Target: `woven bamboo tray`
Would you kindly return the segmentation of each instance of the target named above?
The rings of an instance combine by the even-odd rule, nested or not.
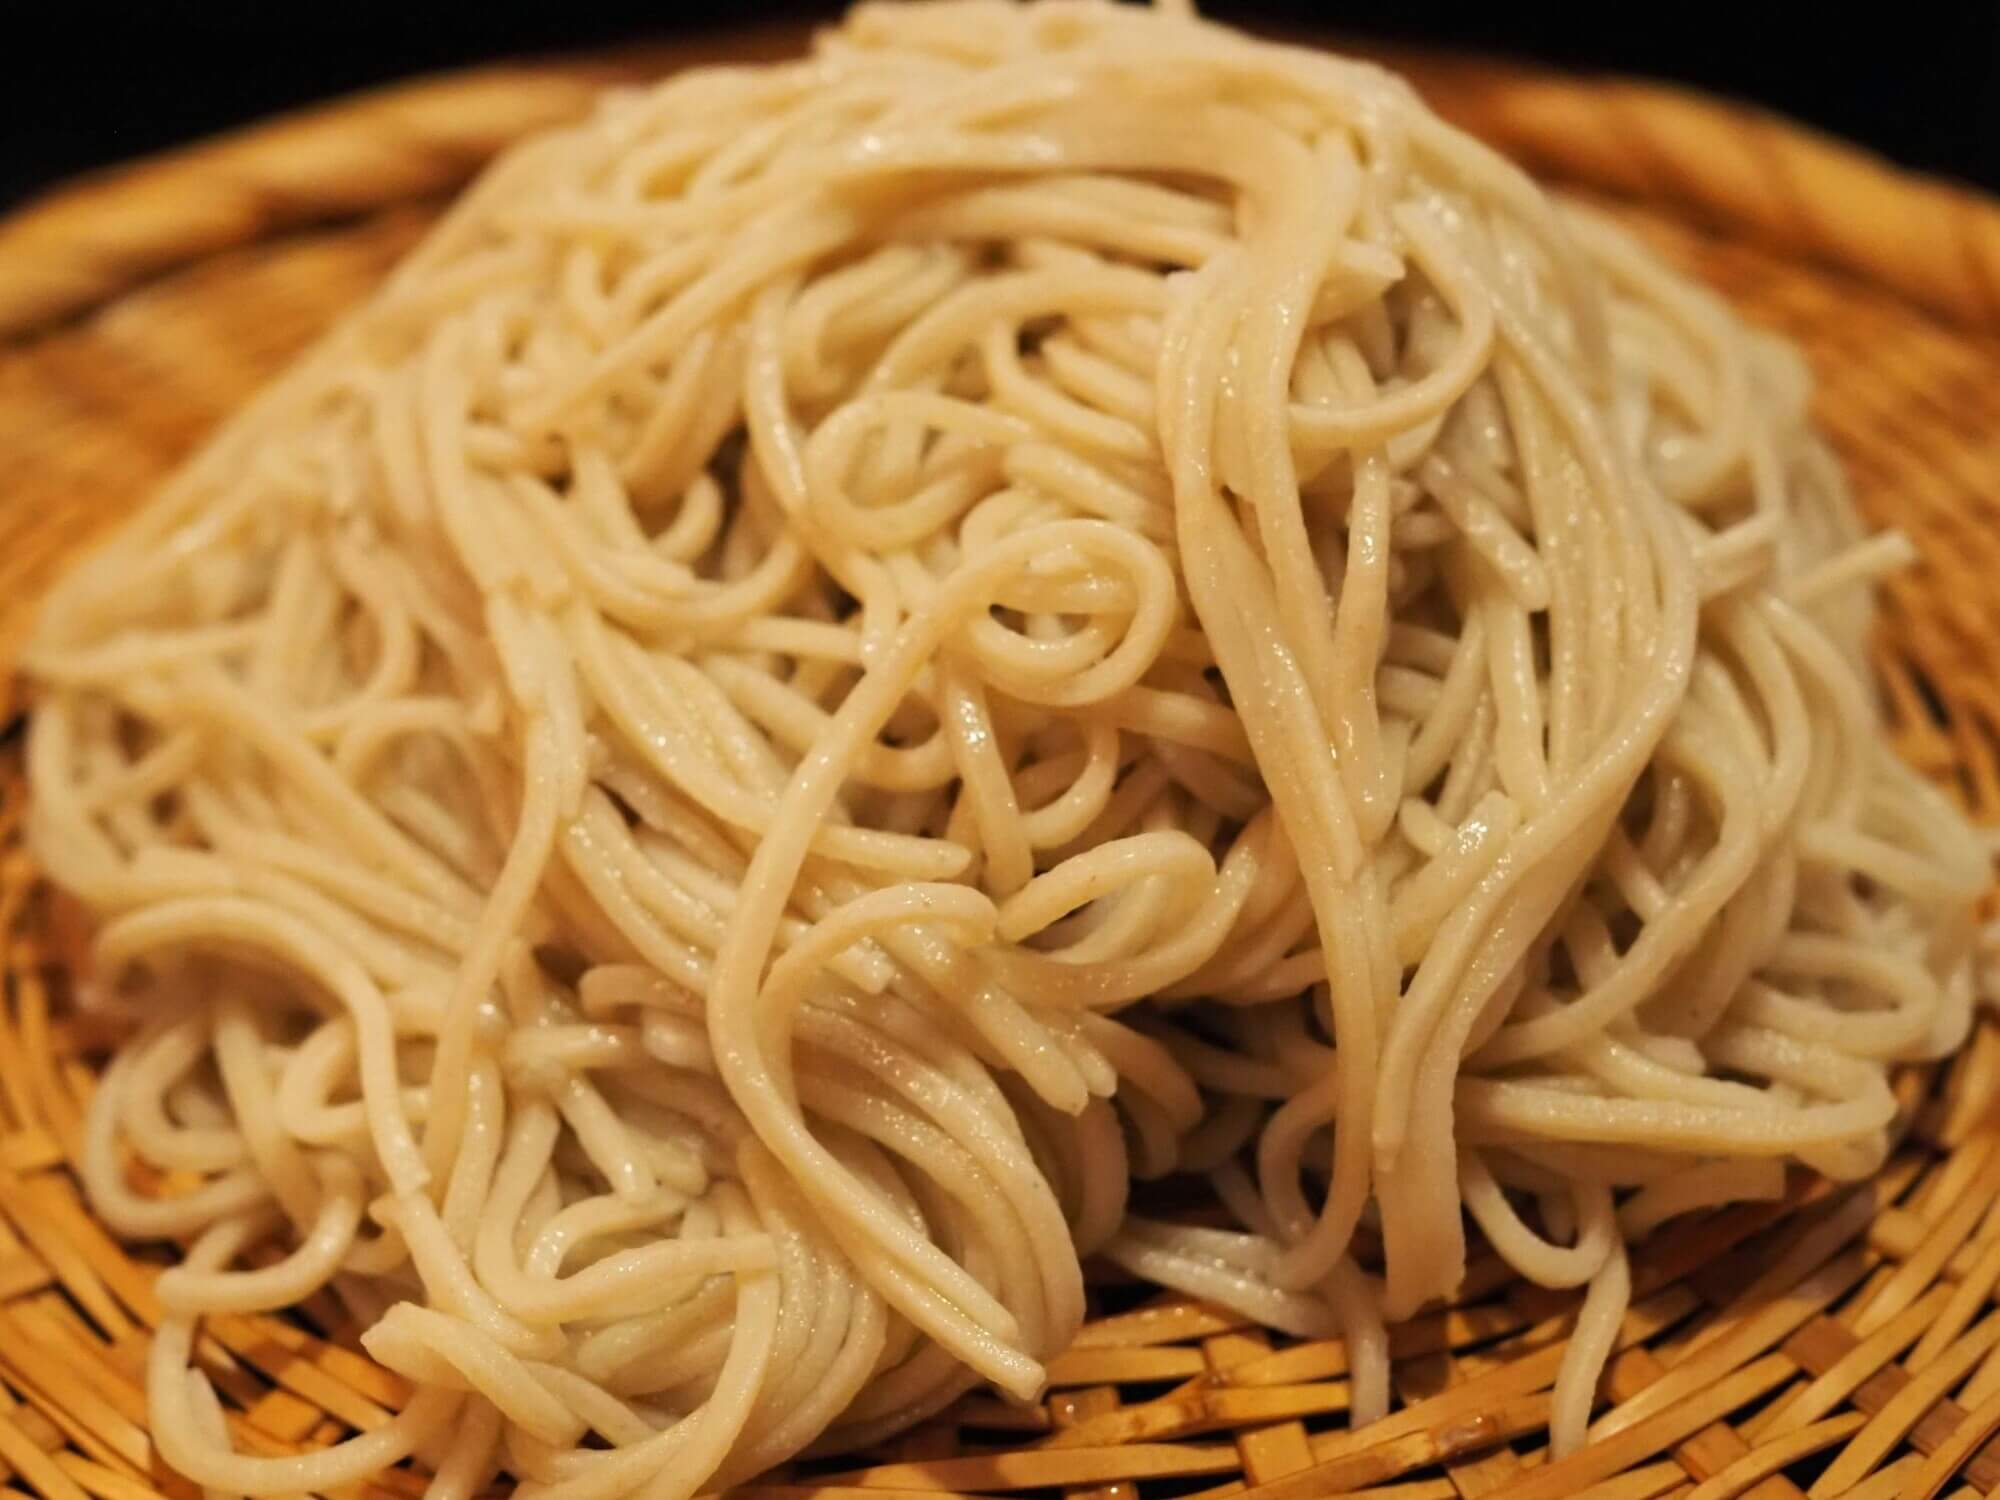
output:
[[[1801,1174],[1787,1199],[1671,1225],[1635,1252],[1635,1300],[1601,1394],[1624,1425],[1557,1465],[1543,1459],[1548,1395],[1575,1300],[1513,1282],[1478,1260],[1457,1307],[1416,1320],[1395,1336],[1398,1412],[1350,1432],[1340,1344],[1293,1343],[1188,1299],[1113,1284],[1098,1290],[1100,1315],[1050,1367],[1052,1392],[1032,1408],[976,1396],[883,1450],[775,1475],[755,1492],[772,1500],[1025,1492],[1071,1500],[1368,1495],[1387,1500],[1606,1500],[1975,1496],[2000,1486],[2000,1026],[1990,1019],[1952,1065],[1903,1077],[1904,1142],[1879,1181],[1837,1193]],[[69,189],[0,223],[0,834],[0,1484],[64,1500],[194,1494],[152,1454],[141,1384],[157,1260],[124,1251],[92,1220],[69,1168],[103,1044],[65,1009],[66,974],[84,935],[21,850],[20,709],[6,663],[49,573],[384,273],[461,181],[515,134],[577,113],[598,84],[691,60],[653,53],[461,75],[342,103]],[[2000,418],[2000,204],[1904,175],[1777,121],[1657,87],[1554,79],[1462,61],[1399,57],[1439,106],[1555,183],[1608,201],[1675,259],[1808,348],[1822,379],[1820,409],[1873,516],[1913,535],[1924,562],[1889,588],[1877,653],[1901,749],[1990,823],[2000,816]],[[405,1387],[355,1351],[354,1330],[324,1301],[291,1316],[210,1318],[203,1355],[243,1450],[286,1453],[382,1423]],[[735,56],[790,50],[798,38],[758,32],[727,45]],[[374,1488],[414,1496],[422,1478],[399,1471]]]

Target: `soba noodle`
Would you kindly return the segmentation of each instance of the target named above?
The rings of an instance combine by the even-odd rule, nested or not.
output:
[[[154,1436],[172,1466],[218,1493],[322,1491],[414,1456],[440,1496],[469,1496],[503,1466],[540,1500],[683,1496],[907,1426],[982,1381],[1027,1398],[1085,1314],[1081,1258],[1095,1255],[1295,1334],[1348,1340],[1357,1423],[1389,1404],[1386,1327],[1460,1284],[1470,1220],[1521,1276],[1584,1291],[1550,1424],[1557,1452],[1579,1445],[1629,1291],[1625,1241],[1680,1212],[1780,1192],[1787,1162],[1854,1179],[1887,1150],[1892,1063],[1950,1050],[1967,1033],[1983,845],[1886,747],[1863,661],[1871,579],[1905,551],[1861,536],[1838,469],[1809,427],[1804,365],[1595,216],[1557,204],[1378,69],[1160,11],[968,1],[859,9],[797,64],[688,72],[518,148],[490,170],[379,293],[213,442],[48,601],[33,648],[33,849],[101,921],[87,1002],[134,1020],[90,1107],[83,1162],[96,1210],[121,1235],[183,1242],[147,1373]],[[386,1426],[296,1458],[236,1452],[191,1349],[203,1313],[282,1308],[330,1285],[419,1394]],[[1236,1229],[1129,1212],[1133,1180],[1206,1173]]]

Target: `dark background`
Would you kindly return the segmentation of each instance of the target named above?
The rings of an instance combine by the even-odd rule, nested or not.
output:
[[[685,36],[754,17],[831,18],[837,4],[711,5],[699,10],[652,0],[495,0],[463,7],[434,0],[66,0],[0,0],[9,22],[0,57],[0,206],[73,174],[357,87],[483,59],[598,46],[626,38]],[[1850,137],[1902,161],[2000,189],[2000,0],[1734,0],[1653,0],[1567,5],[1531,0],[1491,0],[1479,7],[1426,0],[1322,0],[1319,4],[1213,0],[1203,9],[1219,18],[1485,50],[1577,68],[1670,77],[1759,102]]]

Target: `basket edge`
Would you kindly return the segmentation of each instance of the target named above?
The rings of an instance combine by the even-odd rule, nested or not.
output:
[[[2000,196],[1934,174],[1898,165],[1876,152],[1767,109],[1683,86],[1616,75],[1568,74],[1541,67],[1413,50],[1391,54],[1444,116],[1492,140],[1528,170],[1649,206],[1677,208],[1705,227],[1856,277],[1974,334],[2000,334]]]
[[[701,62],[769,58],[799,48],[805,28],[767,24],[717,37],[451,71],[351,95],[62,185],[0,219],[0,343],[25,339],[191,261],[281,232],[443,193],[461,184],[505,144],[530,130],[577,116],[599,88]],[[1773,114],[1678,86],[1567,73],[1467,56],[1368,47],[1408,73],[1446,117],[1493,140],[1532,170],[1603,192],[1671,204],[1726,229],[1869,280],[1968,330],[2000,333],[2000,198],[1891,164],[1868,151]]]
[[[499,151],[523,134],[579,117],[601,89],[693,65],[776,57],[801,48],[808,33],[798,26],[762,25],[680,42],[639,44],[614,50],[499,62],[421,76],[341,96],[63,182],[0,216],[0,345],[21,341],[97,309],[155,277],[266,237],[445,194],[466,182]]]

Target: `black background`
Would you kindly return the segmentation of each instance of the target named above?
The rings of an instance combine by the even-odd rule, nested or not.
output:
[[[479,60],[602,45],[626,38],[685,36],[759,17],[832,17],[836,4],[686,7],[638,0],[499,0],[464,6],[403,0],[17,0],[0,3],[9,23],[0,45],[0,205],[71,175],[370,83]],[[1868,144],[1896,159],[2000,189],[2000,0],[1827,0],[1817,4],[1666,0],[1574,6],[1495,0],[1478,7],[1424,0],[1322,0],[1319,4],[1212,0],[1206,13],[1233,20],[1478,49],[1580,68],[1678,79],[1756,101]]]

